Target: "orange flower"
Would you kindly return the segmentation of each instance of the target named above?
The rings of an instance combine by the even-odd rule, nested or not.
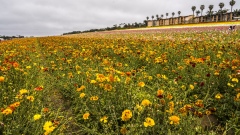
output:
[[[89,119],[90,113],[86,112],[88,113],[85,113],[83,116],[84,121],[85,120]]]
[[[49,109],[47,108],[43,108],[43,112],[45,113],[49,112]]]
[[[16,62],[15,62],[12,64],[14,68],[20,67],[18,66],[20,65]]]
[[[163,96],[164,90],[158,90],[157,93],[157,97],[159,98],[163,98]]]
[[[0,82],[3,82],[4,81],[4,77],[2,76],[0,76]]]
[[[76,91],[78,91],[78,92],[83,90],[84,88],[85,90],[85,86],[83,84],[79,89],[78,87]]]

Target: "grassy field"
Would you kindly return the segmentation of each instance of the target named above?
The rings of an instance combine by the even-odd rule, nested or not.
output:
[[[0,42],[0,106],[1,110],[0,117],[0,134],[9,135],[15,135],[22,134],[26,135],[71,134],[85,135],[90,134],[101,134],[156,135],[167,134],[171,135],[182,134],[240,134],[240,86],[239,82],[240,76],[240,33],[238,23],[236,31],[229,31],[227,22],[225,26],[219,25],[199,28],[199,25],[173,29],[168,27],[163,28],[145,29],[87,33],[62,36],[16,39]]]

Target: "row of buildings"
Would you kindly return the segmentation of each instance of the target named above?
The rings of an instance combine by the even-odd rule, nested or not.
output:
[[[157,20],[147,20],[147,26],[151,27],[152,26],[157,26],[172,25],[181,24],[198,23],[211,22],[228,21],[232,21],[233,19],[233,13],[231,12],[229,13],[219,14],[208,16],[200,16],[194,17],[193,15],[185,16],[174,17],[170,18],[162,19],[161,18]]]

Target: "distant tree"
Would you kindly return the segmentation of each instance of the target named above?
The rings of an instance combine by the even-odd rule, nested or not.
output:
[[[208,9],[209,8],[209,15],[210,15],[210,20],[212,18],[212,14],[213,14],[212,9],[213,9],[214,5],[209,5]],[[210,21],[211,21],[211,20]]]
[[[147,15],[146,19],[149,20],[149,17]]]
[[[196,10],[196,6],[192,6],[192,8],[191,8],[193,12],[193,18],[194,18],[194,12]],[[192,18],[192,22],[195,20],[193,19]]]
[[[224,4],[225,3],[221,2],[220,1],[219,6],[222,12],[222,10],[223,6],[224,8]]]
[[[152,21],[154,19],[154,15],[152,15]]]
[[[182,11],[178,11],[178,16],[180,16],[181,12]]]
[[[196,10],[196,6],[192,6],[192,8],[191,8],[193,12],[193,18],[194,16],[194,11]]]
[[[200,13],[200,11],[198,9],[196,12],[197,17]]]
[[[144,20],[143,22],[144,26],[147,26],[147,20]]]
[[[172,12],[172,18],[174,17],[175,13],[176,12]],[[172,19],[172,24],[174,24],[174,20]]]
[[[234,16],[238,16],[239,12],[240,14],[240,9],[238,10],[239,9],[235,9],[233,12]]]
[[[235,0],[231,0],[229,3],[231,7],[231,11],[232,13],[232,9],[236,2]]]
[[[168,15],[168,14],[167,12],[166,15],[166,19]]]
[[[172,19],[174,17],[175,13],[176,12],[172,12]]]
[[[219,6],[221,10],[221,20],[223,20],[222,15],[223,14],[222,11],[223,6],[224,8],[224,4],[225,3],[221,2],[220,1]]]
[[[200,7],[201,11],[201,15],[202,17],[202,13],[205,8],[205,5],[201,5]]]
[[[159,15],[157,13],[156,18],[158,21],[159,19]]]
[[[163,16],[165,15],[161,14],[161,18],[165,17]]]

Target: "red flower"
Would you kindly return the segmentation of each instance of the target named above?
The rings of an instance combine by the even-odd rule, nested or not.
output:
[[[37,91],[42,91],[43,89],[44,88],[40,86],[33,89]]]

